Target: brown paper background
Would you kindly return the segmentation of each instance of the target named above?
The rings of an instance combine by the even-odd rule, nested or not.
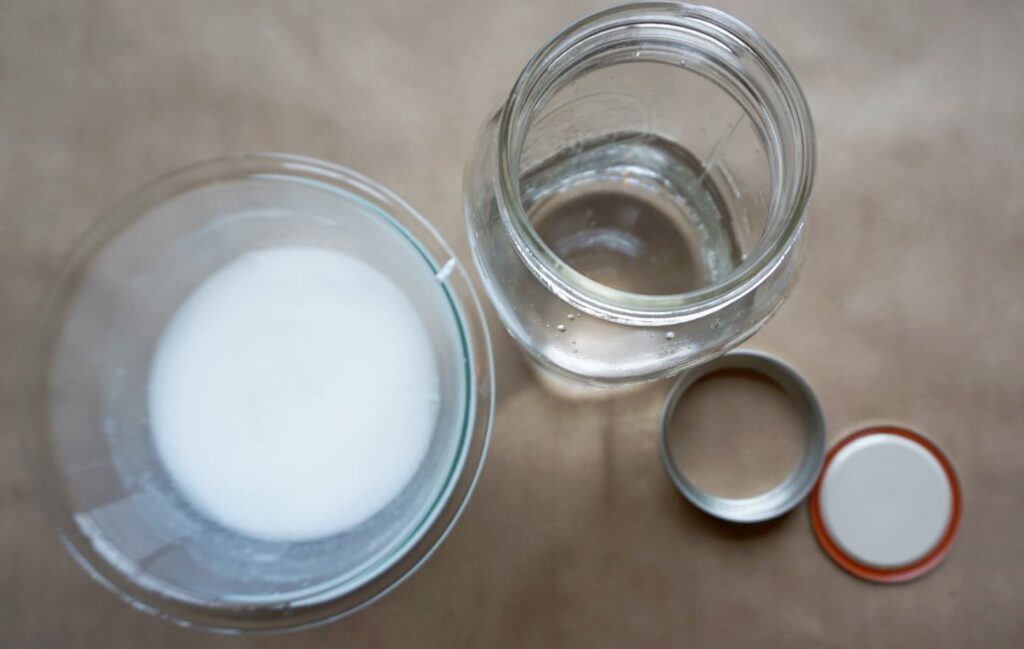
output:
[[[777,318],[748,345],[778,354],[798,367],[819,393],[829,424],[830,441],[868,421],[905,422],[933,437],[948,452],[961,476],[965,500],[962,534],[944,566],[920,581],[897,587],[872,586],[843,574],[817,549],[804,507],[768,527],[736,528],[704,518],[677,495],[663,474],[654,444],[663,383],[629,399],[596,405],[567,405],[539,391],[491,312],[500,392],[490,455],[472,503],[449,539],[421,571],[384,600],[346,620],[294,636],[226,638],[184,630],[132,610],[87,577],[64,552],[34,504],[17,444],[15,353],[23,346],[34,306],[62,256],[87,225],[115,199],[161,173],[199,159],[245,150],[277,150],[312,155],[356,168],[395,189],[430,218],[468,261],[460,213],[461,166],[480,122],[500,102],[528,56],[567,22],[603,5],[589,1],[309,2],[79,2],[0,0],[0,623],[0,648],[337,647],[1024,647],[1024,18],[1019,2],[724,2],[723,6],[760,30],[788,59],[807,92],[818,128],[820,167],[812,207],[807,261],[798,287]]]

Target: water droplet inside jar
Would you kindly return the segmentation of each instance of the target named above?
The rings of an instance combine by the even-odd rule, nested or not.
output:
[[[567,319],[571,321],[576,319],[576,315],[571,313],[567,315]]]
[[[671,340],[675,338],[675,333],[671,331],[665,333],[665,338],[669,340]]]
[[[560,332],[564,332],[566,331],[566,327],[564,324],[560,324],[557,326],[557,330]]]

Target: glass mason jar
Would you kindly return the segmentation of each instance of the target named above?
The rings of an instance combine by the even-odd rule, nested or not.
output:
[[[526,65],[505,102],[480,132],[465,173],[464,208],[474,258],[488,293],[505,327],[532,359],[560,377],[589,384],[611,386],[664,377],[717,356],[752,335],[778,309],[794,283],[800,260],[805,209],[811,192],[815,163],[815,143],[810,113],[800,87],[778,53],[751,28],[715,9],[675,3],[639,3],[609,9],[580,20],[547,43]]]

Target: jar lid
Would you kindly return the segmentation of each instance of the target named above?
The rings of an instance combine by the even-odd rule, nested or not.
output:
[[[713,516],[728,521],[749,523],[767,520],[789,512],[810,493],[809,508],[814,532],[825,553],[850,574],[875,582],[896,583],[920,577],[936,567],[948,553],[959,527],[962,505],[959,483],[950,461],[933,442],[916,432],[898,426],[872,426],[841,439],[826,455],[824,418],[813,391],[794,369],[774,358],[754,351],[732,352],[683,374],[669,391],[661,423],[661,455],[667,474],[681,493],[695,506]],[[674,456],[669,428],[682,395],[697,381],[718,371],[740,369],[755,372],[782,389],[799,411],[803,427],[803,457],[786,479],[764,492],[745,498],[724,498],[701,489],[685,473]]]
[[[710,515],[733,522],[748,523],[762,522],[785,514],[803,501],[814,485],[821,468],[825,452],[825,422],[818,400],[810,387],[796,371],[781,361],[762,353],[736,350],[684,373],[671,388],[662,414],[660,447],[662,460],[667,473],[679,491],[693,504]],[[670,431],[673,418],[681,397],[697,381],[712,374],[726,370],[744,370],[758,374],[780,388],[798,411],[803,428],[800,457],[795,467],[788,476],[764,492],[741,498],[722,497],[700,488],[681,468],[673,452]]]
[[[829,452],[821,475],[810,498],[810,510],[814,531],[823,549],[836,563],[855,576],[876,582],[891,583],[906,581],[922,575],[936,567],[948,553],[959,526],[962,505],[958,480],[950,462],[934,443],[918,433],[895,426],[878,426],[855,432],[839,442]]]

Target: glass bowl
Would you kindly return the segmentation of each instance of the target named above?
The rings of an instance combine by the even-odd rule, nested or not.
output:
[[[468,277],[436,230],[399,197],[366,177],[329,163],[289,155],[247,154],[199,163],[162,177],[127,197],[102,218],[75,247],[47,296],[34,335],[27,385],[25,441],[35,488],[68,550],[93,577],[135,607],[185,625],[232,632],[293,629],[341,617],[379,598],[416,570],[446,536],[465,506],[481,469],[490,433],[493,401],[492,355],[485,321]],[[441,391],[438,417],[424,460],[398,496],[369,519],[345,531],[308,541],[268,541],[235,532],[201,513],[182,496],[154,448],[147,406],[148,378],[158,337],[183,301],[212,273],[247,252],[284,246],[316,246],[355,256],[396,281],[421,315],[438,363]]]

